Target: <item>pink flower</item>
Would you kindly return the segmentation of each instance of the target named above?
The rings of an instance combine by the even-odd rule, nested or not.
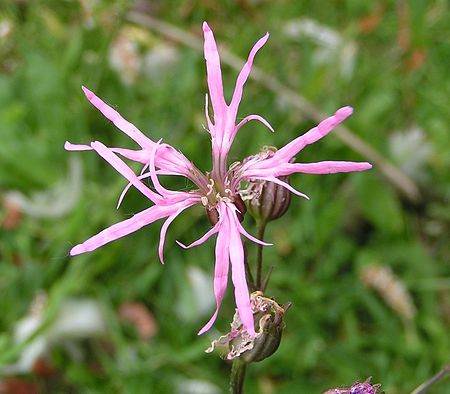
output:
[[[107,147],[97,140],[89,145],[77,145],[66,142],[66,150],[94,150],[129,182],[119,199],[119,205],[129,187],[133,186],[152,202],[152,206],[128,219],[111,226],[71,249],[70,255],[76,255],[94,250],[112,241],[127,235],[160,219],[165,219],[161,229],[159,248],[160,261],[164,262],[163,249],[166,232],[172,221],[182,212],[193,205],[200,204],[206,208],[210,218],[214,216],[213,227],[202,237],[188,246],[178,243],[185,248],[200,245],[217,232],[215,253],[216,257],[214,281],[214,289],[216,300],[216,309],[212,317],[199,333],[203,333],[210,329],[216,318],[227,287],[229,267],[231,262],[231,276],[235,291],[236,304],[241,321],[250,335],[255,335],[254,324],[245,272],[243,245],[241,235],[257,243],[268,245],[248,234],[241,224],[243,204],[240,195],[240,182],[252,180],[268,180],[278,183],[300,196],[307,197],[277,177],[294,173],[322,174],[368,170],[372,166],[368,163],[332,161],[314,163],[291,163],[291,159],[306,146],[322,138],[352,113],[351,107],[344,107],[312,129],[277,151],[268,151],[245,159],[242,163],[228,167],[227,158],[232,143],[239,129],[250,120],[258,120],[273,131],[268,122],[258,115],[249,115],[238,123],[236,119],[244,85],[249,75],[255,55],[268,39],[268,33],[256,43],[238,77],[231,101],[228,105],[224,97],[219,56],[212,31],[205,21],[203,25],[204,39],[204,52],[206,61],[208,85],[213,115],[211,120],[208,109],[208,96],[206,96],[205,113],[212,144],[213,171],[205,175],[181,153],[169,145],[151,140],[88,89],[83,86],[83,91],[90,102],[109,120],[138,144],[138,150]],[[168,190],[158,182],[158,175],[181,175],[191,180],[199,188],[188,192]],[[139,177],[120,157],[144,164]],[[141,181],[145,178],[150,178],[155,192]]]

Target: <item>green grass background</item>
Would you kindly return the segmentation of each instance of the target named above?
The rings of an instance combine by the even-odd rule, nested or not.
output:
[[[281,346],[273,357],[248,368],[247,393],[316,393],[372,375],[388,394],[406,394],[450,361],[449,233],[450,225],[450,77],[450,34],[447,1],[276,1],[252,0],[218,1],[140,1],[153,16],[201,37],[201,23],[206,19],[214,31],[218,42],[240,57],[246,57],[253,43],[268,30],[271,39],[256,57],[256,65],[314,103],[318,109],[330,114],[342,105],[352,105],[356,112],[344,123],[397,167],[406,166],[405,160],[392,153],[389,142],[395,131],[421,127],[424,139],[408,156],[408,160],[418,159],[421,170],[411,174],[421,191],[420,201],[412,202],[403,196],[375,168],[371,172],[322,176],[294,175],[291,183],[311,197],[310,202],[294,197],[288,214],[270,226],[265,238],[276,245],[266,251],[264,264],[276,267],[267,294],[282,303],[292,301]],[[94,2],[89,16],[78,1],[6,1],[0,7],[0,22],[7,22],[11,30],[0,38],[0,198],[13,189],[29,196],[48,189],[67,176],[69,156],[78,156],[84,169],[81,196],[68,214],[55,218],[40,218],[24,215],[14,228],[0,227],[0,365],[12,364],[22,350],[13,341],[15,323],[25,315],[38,290],[48,292],[47,322],[51,322],[62,300],[68,297],[93,297],[101,303],[108,319],[108,332],[101,340],[91,339],[85,360],[75,360],[61,347],[55,346],[48,357],[60,376],[50,387],[47,378],[30,375],[25,378],[52,392],[113,393],[182,393],[187,381],[197,379],[215,384],[220,392],[226,392],[229,366],[216,355],[203,353],[214,336],[226,331],[235,306],[230,289],[213,332],[199,338],[196,333],[209,316],[197,313],[186,271],[192,266],[200,267],[213,279],[213,241],[186,252],[176,246],[175,239],[188,243],[205,232],[209,225],[200,208],[188,211],[173,223],[167,237],[165,267],[157,262],[158,223],[86,255],[69,259],[67,250],[96,232],[148,206],[148,201],[132,190],[119,210],[114,208],[125,181],[92,152],[70,153],[63,150],[64,140],[83,144],[97,139],[109,145],[133,147],[132,142],[114,128],[86,101],[79,86],[87,85],[154,140],[162,139],[183,151],[203,170],[210,169],[210,141],[202,126],[206,78],[202,53],[137,26],[138,51],[142,56],[157,45],[173,45],[179,57],[173,66],[153,77],[142,71],[132,83],[124,83],[107,58],[117,35],[135,26],[125,20],[133,2]],[[232,161],[256,152],[263,145],[281,146],[313,126],[314,122],[255,81],[248,82],[239,114],[261,113],[276,129],[274,136],[255,122],[240,131],[232,152]],[[340,74],[338,61],[319,64],[313,59],[319,47],[310,38],[294,39],[284,34],[286,24],[300,18],[310,18],[337,31],[346,42],[353,41],[357,47],[354,70],[348,79]],[[362,266],[373,263],[390,267],[411,294],[418,313],[407,330],[398,315],[371,289],[365,287],[358,276]],[[119,305],[130,300],[144,303],[157,319],[158,333],[146,342],[116,316]],[[331,135],[298,155],[301,161],[366,159]],[[225,93],[230,96],[237,72],[223,66]],[[436,394],[450,393],[449,379],[429,391]],[[415,151],[426,143],[432,153],[421,161]],[[254,233],[254,222],[247,216],[245,226]],[[7,217],[7,206],[0,206],[0,219]],[[186,183],[168,180],[172,187],[185,187]],[[106,352],[101,342],[107,341],[114,350]]]

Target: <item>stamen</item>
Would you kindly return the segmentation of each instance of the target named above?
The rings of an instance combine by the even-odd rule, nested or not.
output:
[[[208,189],[207,196],[211,195],[214,191],[214,181],[211,177],[209,180],[210,183],[207,185]]]

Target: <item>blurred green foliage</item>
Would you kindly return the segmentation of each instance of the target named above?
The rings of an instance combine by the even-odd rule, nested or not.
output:
[[[210,315],[195,308],[195,290],[187,272],[194,266],[206,271],[212,285],[213,241],[194,250],[180,251],[174,240],[190,242],[209,228],[200,208],[187,212],[172,225],[166,241],[166,266],[161,266],[157,260],[158,223],[77,259],[66,256],[71,246],[148,205],[139,194],[131,190],[119,211],[114,208],[125,181],[92,152],[70,153],[63,150],[64,141],[87,143],[97,139],[112,146],[132,147],[132,143],[85,101],[79,86],[86,85],[152,138],[175,145],[205,171],[210,167],[208,134],[202,129],[206,81],[203,54],[126,21],[128,11],[134,7],[201,37],[201,22],[207,19],[219,43],[244,58],[255,41],[268,30],[272,38],[257,56],[256,65],[312,101],[318,108],[329,113],[349,103],[356,111],[345,123],[386,158],[408,173],[421,189],[421,201],[412,202],[401,196],[375,168],[369,173],[322,176],[293,175],[292,184],[311,196],[310,202],[295,198],[287,215],[269,226],[266,239],[276,245],[265,251],[265,265],[275,267],[267,295],[293,304],[286,317],[286,329],[279,351],[271,358],[248,368],[247,393],[316,393],[372,375],[389,394],[407,393],[450,361],[449,235],[450,165],[450,103],[448,2],[438,0],[426,2],[389,1],[363,2],[354,0],[315,2],[247,0],[235,1],[115,1],[43,1],[11,0],[0,7],[0,188],[3,204],[0,210],[0,365],[13,364],[24,348],[14,343],[15,324],[25,316],[39,289],[49,294],[43,328],[52,322],[62,301],[68,297],[93,297],[105,309],[108,331],[101,340],[89,340],[84,358],[75,358],[63,347],[54,345],[48,359],[57,372],[51,379],[30,374],[27,379],[40,385],[44,392],[135,393],[184,393],[192,379],[210,382],[225,393],[229,366],[216,355],[202,353],[213,337],[227,330],[234,306],[230,290],[213,332],[199,338],[195,334]],[[258,151],[262,145],[281,146],[308,129],[313,123],[256,82],[247,83],[240,114],[261,113],[277,130],[273,136],[258,124],[250,124],[240,132],[232,152],[232,161]],[[6,197],[15,190],[32,199],[68,177],[70,155],[82,164],[81,196],[59,216],[19,214]],[[389,267],[410,294],[418,312],[408,323],[373,289],[362,283],[361,272],[368,264]],[[155,316],[158,332],[151,340],[140,339],[133,327],[119,319],[117,309],[127,301],[142,302]],[[300,161],[365,159],[331,136],[301,152]],[[341,41],[327,45],[297,30],[307,18],[330,29]],[[225,93],[230,95],[237,72],[223,66]],[[429,393],[449,393],[450,381],[435,386]],[[70,180],[60,198],[65,202],[73,192]],[[185,182],[169,179],[167,185],[184,188]],[[255,232],[251,218],[246,218],[246,227]],[[254,254],[253,245],[249,245],[250,260]],[[160,48],[170,48],[169,56]]]

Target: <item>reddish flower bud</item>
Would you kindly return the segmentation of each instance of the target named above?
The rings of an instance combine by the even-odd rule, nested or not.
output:
[[[246,206],[240,195],[236,194],[231,200],[237,209],[236,213],[239,220],[241,223],[244,219],[244,216],[247,210]],[[207,217],[211,225],[213,226],[217,224],[219,220],[219,214],[216,207],[212,205],[208,204],[205,208]]]
[[[243,200],[239,194],[236,194],[232,199],[233,202],[237,209],[238,209],[237,216],[240,222],[241,222],[244,220],[244,216],[247,210],[246,206]]]
[[[205,209],[208,220],[212,226],[214,226],[218,223],[219,219],[219,214],[217,210],[214,206],[206,206]]]

